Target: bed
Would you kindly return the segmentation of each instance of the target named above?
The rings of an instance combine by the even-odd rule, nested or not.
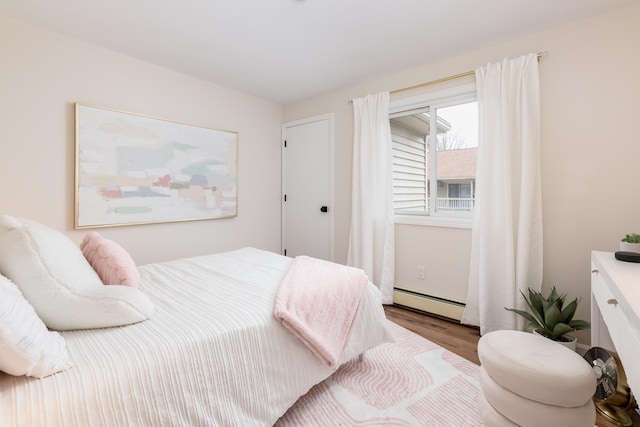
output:
[[[60,333],[65,340],[73,367],[40,379],[0,373],[1,426],[271,426],[296,402],[315,385],[327,379],[336,369],[325,364],[274,316],[274,303],[281,283],[294,260],[252,247],[228,252],[139,266],[140,290],[153,304],[155,313],[147,320],[124,326],[64,331]],[[338,362],[338,366],[383,343],[394,341],[381,306],[378,288],[368,283],[349,338]]]

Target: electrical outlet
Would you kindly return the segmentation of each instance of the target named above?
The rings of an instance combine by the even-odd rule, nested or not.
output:
[[[417,270],[416,277],[419,279],[425,279],[425,267],[423,266],[417,266]]]

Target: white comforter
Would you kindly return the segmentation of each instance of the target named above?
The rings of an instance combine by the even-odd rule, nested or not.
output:
[[[15,377],[0,373],[0,424],[11,426],[270,426],[303,394],[333,373],[307,347],[274,318],[273,309],[278,287],[292,260],[279,255],[251,248],[140,267],[142,289],[155,303],[155,316],[142,323],[122,327],[63,332],[75,366],[67,371],[42,379]],[[349,343],[341,359],[342,363],[388,339],[378,290],[370,284]]]

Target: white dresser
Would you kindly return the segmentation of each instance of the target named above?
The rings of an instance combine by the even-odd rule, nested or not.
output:
[[[640,396],[640,263],[631,263],[616,260],[613,253],[593,251],[591,259],[592,268],[591,285],[591,324],[591,345],[605,348],[617,352],[624,368],[630,386],[635,396]]]

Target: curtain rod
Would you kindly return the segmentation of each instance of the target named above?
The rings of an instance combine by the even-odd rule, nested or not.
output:
[[[411,86],[393,90],[388,93],[393,94],[415,89],[432,85],[464,77],[473,75],[475,74],[475,70],[465,72],[461,73],[426,82]],[[537,59],[538,61],[545,56],[548,52],[544,51],[537,53]],[[352,104],[353,99],[348,101]]]

